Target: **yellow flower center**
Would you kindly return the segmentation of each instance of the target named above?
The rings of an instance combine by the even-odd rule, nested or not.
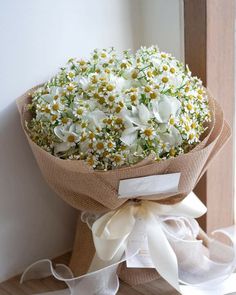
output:
[[[53,108],[54,111],[58,111],[59,109],[59,104],[54,104],[52,108]]]
[[[174,157],[176,153],[176,150],[173,148],[171,148],[169,154],[170,152],[170,156]]]
[[[187,108],[188,110],[192,110],[193,108],[194,107],[190,104],[187,104]]]
[[[167,71],[168,70],[168,66],[166,65],[164,65],[163,68],[164,71]]]
[[[108,145],[109,148],[112,148],[114,146],[112,142],[109,142]]]
[[[132,94],[130,97],[130,98],[132,102],[136,101],[137,97],[135,94]]]
[[[108,91],[112,91],[114,88],[114,86],[110,84],[106,87]]]
[[[92,80],[91,78],[92,83],[94,83],[94,84],[98,82],[98,80],[96,76],[92,76]]]
[[[199,89],[198,92],[199,95],[202,95],[203,94],[203,90],[201,89]]]
[[[110,153],[106,151],[104,152],[103,153],[103,157],[107,157],[109,154]]]
[[[174,118],[170,118],[169,123],[172,125],[174,125],[175,121]]]
[[[196,127],[196,123],[194,121],[191,125],[191,126],[194,130]]]
[[[198,95],[197,97],[201,102],[202,99],[202,95]]]
[[[59,117],[57,115],[52,115],[52,121],[54,121]]]
[[[115,162],[117,163],[121,162],[121,157],[119,156],[115,156],[114,159]]]
[[[101,56],[102,58],[106,58],[107,57],[106,53],[102,53]]]
[[[170,68],[170,71],[173,75],[175,72],[175,68],[171,67],[173,68]]]
[[[154,76],[157,76],[158,75],[158,71],[156,70],[154,70],[153,73]]]
[[[90,133],[89,135],[89,139],[91,139],[91,140],[95,137],[94,134],[95,133]]]
[[[131,76],[134,80],[135,79],[139,76],[138,75],[137,71],[134,71]]]
[[[66,124],[68,122],[68,118],[64,117],[61,119],[61,120],[63,124]]]
[[[100,104],[104,104],[105,102],[105,98],[104,97],[100,97],[98,100],[98,101]]]
[[[116,124],[121,125],[123,122],[122,118],[118,118],[115,120]]]
[[[119,105],[117,108],[116,106],[115,112],[118,113],[121,111],[121,107]]]
[[[127,65],[125,63],[121,63],[120,67],[123,69],[127,68]]]
[[[164,143],[160,146],[162,146],[162,149],[166,149],[166,144]]]
[[[150,69],[147,73],[147,75],[150,79],[153,75],[152,70],[151,72]]]
[[[77,113],[78,115],[82,115],[83,113],[83,109],[79,108],[78,110],[77,108]]]
[[[186,124],[185,129],[187,132],[190,131],[190,127],[191,126],[187,125]]]
[[[87,63],[83,60],[82,60],[78,63],[82,66],[83,66]]]
[[[75,136],[71,134],[71,136],[70,134],[67,138],[67,141],[71,143],[74,142],[75,142]]]
[[[189,92],[190,88],[189,90],[189,87],[185,87],[185,92]]]
[[[93,158],[89,158],[88,157],[87,162],[90,166],[93,166],[94,165],[94,161]]]
[[[162,58],[166,58],[168,56],[166,54],[162,53],[161,56]]]
[[[96,145],[96,146],[98,150],[102,150],[104,148],[104,144],[102,142],[98,142]]]
[[[151,87],[149,86],[145,86],[144,91],[148,93],[149,92],[151,91]]]
[[[194,134],[190,134],[189,137],[190,141],[191,140],[194,138]]]
[[[74,73],[73,72],[69,72],[68,76],[71,78],[73,78],[74,77]]]
[[[153,131],[150,129],[146,129],[144,132],[145,135],[149,137],[153,134]]]
[[[54,98],[54,100],[57,100],[59,96],[57,95],[55,95]]]
[[[157,94],[155,92],[151,92],[150,94],[150,98],[153,99],[157,98]]]
[[[74,86],[70,85],[68,87],[67,85],[67,90],[71,92],[72,90],[73,92]]]
[[[170,80],[166,77],[163,77],[162,80],[163,83],[166,83]]]

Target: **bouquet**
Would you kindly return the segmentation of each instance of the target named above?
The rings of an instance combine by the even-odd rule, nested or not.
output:
[[[173,254],[173,248],[178,260],[181,280],[186,282],[183,254],[179,254],[183,248],[176,247],[177,230],[173,224],[181,223],[183,227],[195,228],[195,234],[182,238],[196,242],[200,231],[192,219],[205,213],[205,208],[196,197],[190,194],[213,158],[229,137],[230,129],[224,120],[222,110],[218,104],[203,86],[201,80],[191,74],[189,68],[167,53],[160,51],[155,45],[149,48],[142,47],[133,55],[129,50],[119,54],[112,48],[93,51],[89,59],[72,59],[48,82],[32,89],[17,100],[24,131],[43,175],[48,184],[68,203],[83,213],[79,216],[71,267],[77,276],[92,271],[106,271],[122,262],[118,272],[121,279],[131,284],[142,283],[159,277],[158,273],[179,291],[178,276],[176,281],[176,263],[172,261],[167,273],[160,264],[161,257],[157,258],[157,241],[162,247],[158,251],[166,256]],[[137,254],[137,249],[128,251],[127,244],[135,233],[139,218],[143,219],[146,227],[152,234],[145,233],[153,265],[149,269],[141,267],[127,266],[122,258],[125,250],[130,262]],[[172,227],[173,232],[162,230],[156,220],[161,220],[162,228]],[[187,283],[193,283],[193,272],[191,278]],[[116,294],[107,293],[103,290],[100,294]]]

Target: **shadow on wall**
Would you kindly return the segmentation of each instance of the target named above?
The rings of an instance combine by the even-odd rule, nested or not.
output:
[[[0,186],[1,190],[0,203],[0,232],[1,236],[0,243],[0,257],[1,265],[0,276],[2,280],[12,275],[12,269],[14,269],[16,274],[22,271],[22,268],[18,270],[19,265],[25,266],[37,259],[41,258],[45,258],[45,252],[50,257],[58,256],[71,248],[72,244],[76,218],[76,211],[64,203],[45,183],[38,168],[35,160],[21,128],[18,111],[14,102],[0,112],[0,145],[1,149],[0,156]]]
[[[130,20],[132,29],[132,33],[133,49],[136,50],[143,46],[157,45],[161,51],[165,51],[170,53],[178,59],[184,62],[184,31],[183,0],[130,0],[129,3]]]

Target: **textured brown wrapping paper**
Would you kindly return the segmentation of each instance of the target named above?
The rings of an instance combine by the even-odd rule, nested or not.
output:
[[[18,109],[20,113],[22,126],[37,162],[45,179],[55,192],[73,207],[79,210],[100,213],[115,209],[122,205],[128,199],[118,199],[118,187],[120,179],[125,179],[160,174],[180,172],[181,175],[178,194],[172,195],[158,195],[159,202],[166,203],[174,203],[183,199],[195,186],[200,178],[206,170],[212,159],[221,148],[230,136],[230,129],[228,125],[224,120],[223,113],[218,103],[209,95],[210,99],[210,105],[212,116],[212,121],[202,139],[201,143],[188,153],[160,162],[156,162],[151,159],[146,159],[135,165],[106,172],[102,171],[95,171],[88,167],[83,161],[75,160],[64,160],[56,157],[45,151],[34,143],[29,137],[25,128],[25,121],[29,121],[31,117],[25,106],[31,99],[30,95],[36,87],[28,91],[17,100]],[[94,253],[94,248],[90,231],[87,226],[78,220],[77,230],[71,266],[75,274],[79,275],[86,272]],[[152,269],[127,269],[124,263],[120,269],[119,277],[130,284],[136,284],[143,283],[158,278],[157,272]],[[150,196],[151,199],[158,196]]]

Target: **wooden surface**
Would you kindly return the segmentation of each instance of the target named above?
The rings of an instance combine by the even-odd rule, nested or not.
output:
[[[222,106],[226,120],[234,130],[235,105],[234,88],[234,60],[235,40],[234,36],[235,4],[235,0],[184,0],[185,34],[185,61],[189,66],[192,72],[199,77]],[[225,226],[232,225],[234,221],[234,187],[233,183],[234,169],[233,144],[234,137],[227,144],[222,151],[214,160],[210,167],[197,186],[195,191],[208,208],[208,214],[201,219],[201,226],[208,232],[220,227]]]
[[[37,293],[46,292],[63,289],[67,288],[65,284],[54,279],[50,277],[45,279],[35,280],[28,281],[21,285],[19,284],[20,278],[19,276],[0,284],[0,295],[29,295]],[[173,289],[163,280],[157,280],[159,281],[154,281],[150,283],[133,287],[121,282],[119,291],[116,295],[175,295],[179,294]],[[68,264],[69,260],[70,254],[67,254],[63,256],[58,258],[53,262],[59,263],[63,263]]]

